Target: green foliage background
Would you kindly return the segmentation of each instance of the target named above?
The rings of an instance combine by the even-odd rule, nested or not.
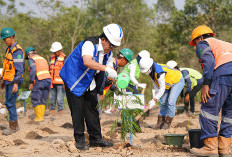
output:
[[[190,67],[202,71],[192,46],[191,48],[189,43],[192,30],[199,25],[205,24],[212,28],[218,38],[232,43],[232,0],[186,0],[184,10],[177,10],[173,0],[158,0],[154,6],[149,6],[142,0],[81,0],[86,4],[82,7],[70,6],[65,5],[64,1],[58,0],[37,0],[37,5],[44,10],[43,15],[37,17],[34,12],[22,13],[15,6],[15,0],[0,0],[0,29],[4,27],[12,27],[16,32],[16,40],[24,49],[29,46],[35,47],[38,53],[48,60],[51,54],[49,50],[53,41],[60,41],[64,48],[64,52],[69,55],[78,43],[87,37],[95,35],[100,35],[102,32],[102,27],[110,23],[117,23],[122,27],[124,34],[122,46],[114,50],[115,55],[119,49],[127,47],[133,50],[136,58],[138,52],[144,49],[149,51],[155,62],[164,63],[171,59],[177,61],[180,67]],[[142,74],[138,82],[148,83],[149,85],[146,91],[146,100],[151,100],[151,93],[152,83],[148,77]],[[0,61],[4,59],[6,47],[2,40],[0,43]],[[25,82],[22,86],[24,90],[28,87],[29,75],[27,71],[25,74]],[[6,14],[1,11],[3,6],[7,8]],[[73,4],[81,2],[73,0]],[[26,7],[24,3],[19,4]],[[1,67],[3,62],[0,62]]]

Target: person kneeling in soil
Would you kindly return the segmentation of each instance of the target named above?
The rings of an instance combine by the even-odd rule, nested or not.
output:
[[[42,57],[38,55],[33,47],[28,47],[25,51],[25,59],[29,60],[29,69],[28,67],[30,74],[30,81],[29,90],[32,90],[31,102],[33,105],[35,114],[35,118],[34,121],[42,121],[44,120],[45,108],[46,102],[48,98],[49,91],[51,84],[51,78],[49,72],[49,66],[47,61]]]
[[[150,106],[154,106],[155,102],[159,100],[160,98],[160,112],[158,116],[158,120],[156,126],[151,128],[158,129],[168,129],[170,126],[172,121],[175,114],[175,110],[176,102],[185,84],[184,79],[180,71],[170,68],[164,64],[158,64],[154,62],[152,58],[145,57],[140,60],[140,61],[139,65],[142,73],[147,73],[145,74],[150,75],[151,79],[155,82],[153,84],[156,92],[155,96],[149,103]]]

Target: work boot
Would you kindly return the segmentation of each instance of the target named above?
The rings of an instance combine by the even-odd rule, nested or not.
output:
[[[158,118],[157,123],[154,127],[154,125],[150,125],[147,127],[152,128],[156,130],[162,129],[161,128],[164,123],[165,119],[165,117],[164,116],[158,115]]]
[[[75,145],[77,149],[82,150],[88,150],[90,148],[84,143],[85,144],[77,142],[76,141]]]
[[[172,121],[173,119],[173,117],[166,116],[164,122],[164,123],[161,128],[162,129],[169,129]]]
[[[8,129],[4,129],[2,132],[2,134],[8,136],[6,135],[10,135],[18,131],[19,130],[18,121],[9,121],[9,128]]]
[[[216,137],[208,137],[210,138],[205,138],[204,141],[204,147],[200,148],[201,149],[195,148],[190,149],[190,152],[195,155],[199,156],[203,156],[216,157],[218,156],[218,138]]]
[[[50,114],[51,116],[55,116],[55,110],[50,110]]]
[[[230,154],[230,152],[231,138],[227,138],[222,136],[219,136],[218,139],[218,146],[219,156],[222,157],[228,157],[232,156]]]
[[[96,139],[94,140],[89,140],[90,146],[93,147],[109,147],[113,146],[113,143],[109,142],[110,141],[106,141],[103,139]]]
[[[59,110],[57,114],[58,114],[58,115],[60,118],[63,114],[63,110]]]
[[[35,108],[34,106],[35,116],[34,122],[35,121],[43,121],[44,119],[45,109],[45,105],[41,105],[43,104],[39,105],[38,104]]]

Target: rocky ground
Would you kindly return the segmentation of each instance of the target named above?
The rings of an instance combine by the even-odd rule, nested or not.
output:
[[[159,110],[157,106],[156,109],[149,114],[151,115],[140,122],[142,132],[133,137],[133,146],[130,146],[129,133],[126,142],[122,142],[120,139],[120,128],[118,128],[110,135],[110,131],[112,124],[119,116],[117,112],[110,115],[102,113],[101,118],[102,133],[104,138],[113,142],[114,146],[110,148],[91,147],[88,151],[80,151],[75,148],[73,135],[73,131],[69,109],[65,109],[64,113],[62,117],[54,116],[56,117],[50,117],[47,113],[43,122],[34,122],[33,119],[34,115],[32,110],[28,110],[26,118],[23,113],[19,114],[19,119],[20,131],[12,135],[8,136],[1,135],[1,130],[8,127],[8,123],[4,115],[0,115],[0,156],[19,157],[38,157],[36,156],[45,157],[52,156],[63,157],[72,156],[70,157],[105,156],[109,157],[124,156],[163,156],[167,157],[178,156],[193,156],[189,151],[190,148],[187,128],[194,129],[200,128],[197,115],[193,117],[189,117],[185,114],[176,115],[170,129],[166,130],[154,130],[148,127],[148,125],[155,124],[157,120],[157,117]],[[182,147],[174,146],[170,146],[165,144],[164,134],[186,134]],[[86,132],[86,141],[89,138]],[[199,104],[197,110],[199,113]]]

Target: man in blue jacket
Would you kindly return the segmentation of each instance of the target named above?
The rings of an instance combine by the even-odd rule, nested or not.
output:
[[[198,156],[219,156],[217,155],[225,157],[231,156],[230,151],[231,140],[232,132],[232,44],[218,39],[214,38],[215,34],[210,28],[204,25],[201,25],[194,29],[191,36],[190,46],[196,46],[196,53],[199,59],[202,64],[203,70],[203,78],[204,78],[202,91],[201,98],[202,98],[201,111],[199,118],[201,129],[201,138],[204,142],[204,147],[200,149],[193,148],[189,151]],[[219,133],[218,128],[219,114],[221,110],[221,123]]]
[[[0,79],[3,79],[3,82],[1,86],[3,89],[6,84],[5,91],[5,104],[9,112],[9,129],[7,129],[3,130],[2,134],[7,135],[11,134],[19,130],[16,108],[16,101],[18,93],[19,86],[23,83],[24,60],[24,51],[19,44],[15,41],[14,36],[15,38],[15,31],[11,28],[6,27],[1,30],[1,37],[0,39],[3,39],[7,47],[6,52],[6,56],[4,60],[3,67],[3,71],[1,77],[0,75]]]
[[[89,142],[90,146],[94,146],[107,147],[114,146],[111,142],[106,141],[102,139],[100,122],[99,117],[99,113],[96,107],[98,103],[96,86],[95,75],[101,71],[105,71],[108,76],[113,79],[116,79],[117,73],[113,68],[112,54],[112,50],[116,47],[121,45],[121,40],[123,36],[122,30],[120,26],[116,24],[109,24],[103,28],[103,33],[99,36],[94,37],[90,37],[79,43],[68,58],[61,70],[60,75],[65,84],[65,88],[69,106],[71,113],[73,123],[74,131],[74,136],[76,143],[76,149],[87,150],[88,146],[85,144],[84,125],[84,121],[86,122],[87,130],[89,137]]]

